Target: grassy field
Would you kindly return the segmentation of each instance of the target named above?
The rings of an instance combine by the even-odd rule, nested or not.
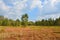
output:
[[[27,27],[29,26],[25,27],[18,27],[6,26],[0,26],[0,40],[60,40],[60,27],[58,26],[31,26]]]

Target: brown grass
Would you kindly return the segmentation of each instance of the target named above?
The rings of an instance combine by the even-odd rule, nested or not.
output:
[[[60,27],[26,27],[24,28],[20,27],[1,27],[0,30],[0,40],[60,40],[60,32],[59,34],[60,30]]]

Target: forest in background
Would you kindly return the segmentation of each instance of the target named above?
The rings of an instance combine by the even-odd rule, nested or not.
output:
[[[16,20],[5,18],[4,16],[0,16],[0,26],[60,26],[60,17],[55,19],[55,20],[51,18],[47,19],[49,20],[44,19],[33,22],[34,21],[29,21],[28,18],[29,18],[28,14],[24,14],[21,16],[21,20],[17,19]]]

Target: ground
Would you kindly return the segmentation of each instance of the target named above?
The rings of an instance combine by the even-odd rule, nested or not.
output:
[[[56,26],[48,26],[50,27],[44,26],[40,26],[38,27],[36,26],[32,27],[34,26],[26,27],[10,27],[6,26],[8,27],[2,26],[0,28],[0,40],[60,40],[60,27]]]

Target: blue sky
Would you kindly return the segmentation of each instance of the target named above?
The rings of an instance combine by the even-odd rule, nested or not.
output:
[[[34,21],[43,19],[54,18],[55,19],[59,17],[60,15],[60,0],[0,0],[0,15],[2,15],[8,18],[13,19],[20,19],[21,18],[21,14],[22,16],[25,12],[26,13],[29,15],[29,20]]]

